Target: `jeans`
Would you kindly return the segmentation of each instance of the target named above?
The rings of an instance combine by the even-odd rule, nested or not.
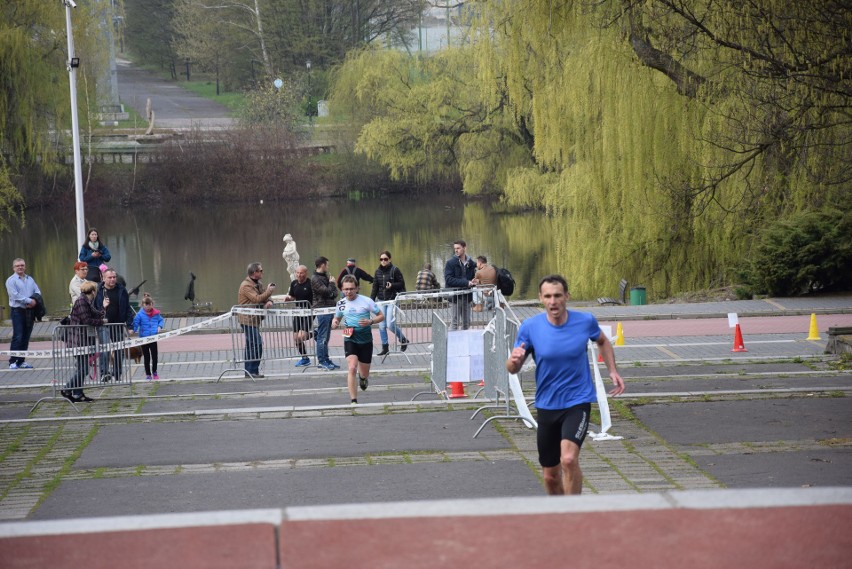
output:
[[[111,352],[102,350],[100,353],[98,366],[101,377],[107,373],[111,373],[114,381],[120,381],[121,379],[124,350],[120,349]],[[97,328],[100,343],[103,344],[114,342],[120,342],[124,340],[123,329],[117,326],[101,326]],[[113,365],[112,369],[108,369],[109,359],[110,353],[113,353]]]
[[[11,308],[11,319],[13,330],[10,346],[10,351],[27,351],[30,338],[34,324],[34,313],[30,310],[19,308]],[[10,356],[9,364],[20,364],[24,362],[26,358],[14,356]]]
[[[379,306],[385,317],[383,321],[379,323],[379,333],[382,345],[386,345],[389,343],[387,330],[389,330],[397,336],[401,341],[404,337],[401,330],[397,327],[395,317],[396,306],[392,304],[383,304]]]
[[[328,346],[331,330],[331,323],[334,317],[331,313],[327,315],[321,315],[317,316],[316,345],[317,357],[318,363],[324,363],[330,361]]]
[[[70,389],[73,397],[80,397],[83,393],[82,387],[89,372],[89,355],[75,355],[76,365],[75,373],[69,381],[65,384],[66,389]]]
[[[246,338],[244,357],[244,367],[245,371],[253,375],[259,374],[260,362],[262,357],[263,349],[262,338],[258,327],[255,326],[241,325]]]
[[[451,310],[451,321],[450,330],[458,330],[461,323],[461,329],[466,330],[470,328],[471,308],[471,296],[469,295],[458,296],[455,303]]]

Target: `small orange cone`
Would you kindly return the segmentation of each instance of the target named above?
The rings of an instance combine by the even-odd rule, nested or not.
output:
[[[598,359],[596,360],[600,363],[603,363],[604,361],[603,357],[601,352],[599,351]]]
[[[819,335],[815,312],[811,314],[809,334],[807,340],[819,340],[821,339]]]
[[[484,379],[477,384],[480,387],[484,387],[485,385]]]
[[[744,344],[741,329],[739,324],[736,324],[735,332],[734,345],[731,351],[734,352],[745,352],[749,351],[744,347]]]
[[[464,398],[468,397],[465,392],[463,382],[449,382],[451,392],[448,397],[451,398]]]

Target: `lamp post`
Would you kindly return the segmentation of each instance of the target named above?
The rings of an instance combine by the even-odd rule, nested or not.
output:
[[[311,82],[311,61],[306,59],[307,77],[308,84],[307,101],[307,112],[309,119],[309,124],[313,125],[312,124],[313,109],[312,108]]]
[[[77,243],[82,243],[86,237],[83,195],[82,172],[77,101],[77,93],[76,74],[80,61],[75,55],[71,22],[71,9],[76,7],[74,0],[62,0],[66,13],[67,42],[68,54],[67,67],[69,74],[72,126],[72,136],[75,186],[75,197],[77,232]]]

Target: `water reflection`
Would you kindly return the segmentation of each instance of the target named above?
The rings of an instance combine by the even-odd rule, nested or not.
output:
[[[505,214],[488,202],[467,201],[459,196],[394,196],[354,200],[305,200],[273,205],[220,204],[206,207],[144,208],[87,212],[90,224],[98,228],[113,257],[111,263],[126,280],[129,288],[147,279],[141,290],[152,295],[160,308],[170,312],[187,310],[190,303],[184,299],[190,271],[196,273],[196,299],[212,301],[217,310],[228,309],[236,300],[236,293],[248,263],[257,260],[264,263],[266,282],[276,282],[280,293],[290,284],[281,255],[285,233],[293,234],[303,263],[313,270],[313,259],[322,254],[330,259],[330,270],[337,275],[348,257],[356,257],[360,266],[372,274],[378,265],[378,251],[390,249],[395,264],[402,270],[409,290],[413,289],[417,271],[427,261],[443,283],[443,265],[452,253],[452,241],[459,238],[467,240],[469,255],[485,254],[496,265],[509,267],[518,282],[513,299],[534,297],[537,278],[557,267],[552,246],[552,220],[542,213]],[[4,279],[10,275],[13,258],[25,257],[29,271],[40,285],[50,312],[64,311],[69,302],[67,290],[80,244],[74,241],[75,223],[73,212],[28,211],[26,225],[3,235],[0,249]]]

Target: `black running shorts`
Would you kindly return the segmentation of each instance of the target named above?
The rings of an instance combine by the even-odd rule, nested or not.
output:
[[[357,356],[359,362],[366,364],[370,364],[372,360],[373,350],[373,342],[365,343],[357,343],[346,340],[344,340],[344,353],[346,357],[353,355]]]
[[[561,450],[561,440],[569,440],[581,447],[588,431],[591,403],[584,403],[566,409],[554,410],[537,409],[537,416],[538,427],[537,432],[537,442],[540,465],[544,467],[552,467],[560,464]]]

